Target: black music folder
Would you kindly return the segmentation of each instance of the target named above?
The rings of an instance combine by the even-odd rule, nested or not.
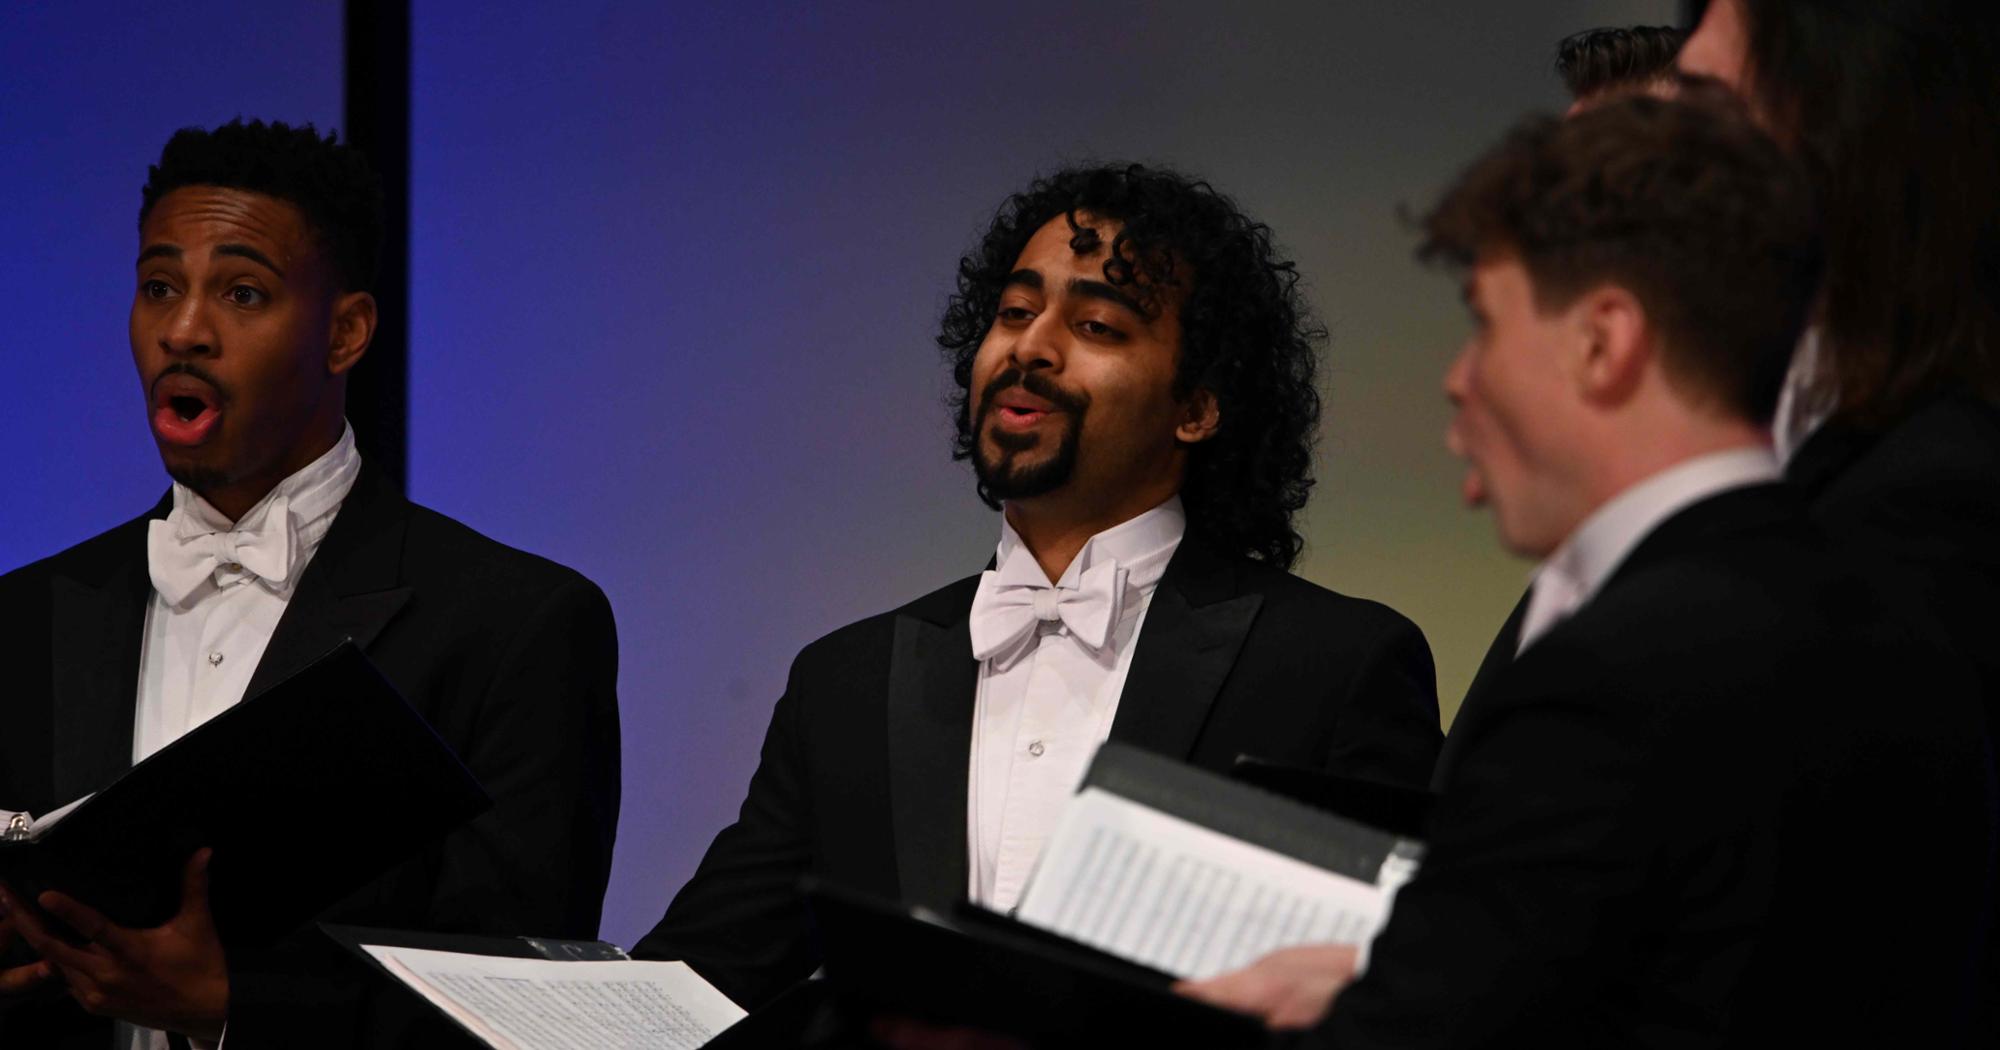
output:
[[[1421,860],[1421,837],[1383,824],[1421,825],[1428,802],[1423,793],[1238,756],[1228,777],[1122,743],[1108,742],[1099,749],[1078,791],[1094,789],[1185,822],[1323,869],[1368,882],[1378,881],[1383,864],[1393,857]],[[1393,820],[1370,820],[1359,815],[1390,816],[1377,810],[1393,810]]]
[[[1332,810],[1392,816],[1401,827],[1420,826],[1427,799],[1415,794],[1252,761],[1239,764],[1236,780],[1124,744],[1104,744],[1051,835],[1015,910],[1006,916],[961,901],[950,914],[872,899],[818,883],[806,888],[821,934],[828,979],[848,1015],[897,1014],[948,1027],[964,1026],[1028,1040],[1038,1046],[1257,1046],[1266,1038],[1259,1021],[1175,996],[1172,982],[1231,972],[1274,950],[1296,944],[1338,942],[1366,946],[1389,913],[1395,891],[1422,863],[1422,840]]]
[[[1183,978],[1202,979],[1238,969],[1277,949],[1312,943],[1353,943],[1363,952],[1387,919],[1395,892],[1421,866],[1423,841],[1354,820],[1247,783],[1118,743],[1107,743],[1098,751],[1076,795],[1064,810],[1012,915],[1022,922]]]
[[[178,911],[183,867],[196,848],[212,847],[210,899],[219,934],[226,945],[265,944],[297,927],[325,907],[491,805],[481,785],[428,725],[349,639],[282,682],[212,718],[138,764],[97,792],[30,825],[21,820],[0,844],[0,875],[27,901],[43,890],[61,890],[128,927],[158,926]]]
[[[1427,839],[1430,816],[1437,797],[1428,790],[1414,789],[1328,773],[1318,769],[1274,762],[1249,755],[1239,755],[1229,771],[1230,778],[1364,825],[1417,841]]]
[[[400,1013],[425,1017],[425,1025],[406,1038],[430,1050],[483,1050],[487,1044],[442,1014],[388,970],[366,950],[365,945],[385,945],[471,953],[498,957],[532,959],[614,960],[626,957],[622,949],[606,942],[532,938],[524,936],[504,937],[365,927],[322,922],[315,925],[327,937],[349,953],[352,960],[375,977],[405,991]]]
[[[965,1027],[1024,1040],[1039,1048],[1130,1046],[1197,1046],[1214,1050],[1263,1046],[1267,1035],[1259,1020],[1175,995],[1171,977],[965,904],[952,915],[882,900],[810,879],[803,888],[821,933],[826,979],[852,1029],[864,1031],[870,1018],[879,1015],[901,1016],[946,1027]]]

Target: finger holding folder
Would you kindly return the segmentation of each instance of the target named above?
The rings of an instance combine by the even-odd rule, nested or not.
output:
[[[190,856],[183,870],[179,910],[166,922],[150,929],[119,926],[93,907],[57,890],[45,891],[36,899],[42,911],[65,924],[81,941],[75,944],[49,925],[7,885],[0,882],[0,905],[5,907],[9,929],[42,957],[40,961],[0,973],[0,992],[24,991],[52,980],[60,980],[85,1011],[125,1019],[153,1028],[183,1032],[200,1039],[219,1039],[227,1013],[229,983],[224,950],[210,909],[208,869],[212,851],[204,847]]]

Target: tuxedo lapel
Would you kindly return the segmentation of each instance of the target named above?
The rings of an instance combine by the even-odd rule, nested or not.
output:
[[[401,584],[401,565],[410,504],[393,490],[379,471],[365,463],[283,614],[243,695],[254,697],[351,637],[363,651],[410,599],[413,589]]]
[[[965,896],[967,884],[967,787],[979,665],[971,656],[969,614],[977,577],[939,593],[929,604],[896,616],[887,699],[888,764],[898,877],[904,900],[939,907]],[[1184,542],[1168,567],[1148,609],[1110,737],[1176,758],[1188,756],[1261,604],[1261,595],[1237,593],[1233,566],[1194,542]]]
[[[1190,756],[1213,703],[1260,608],[1262,595],[1236,593],[1234,566],[1195,541],[1187,540],[1178,548],[1154,594],[1144,620],[1109,738],[1177,759]]]
[[[941,907],[965,895],[967,883],[967,784],[978,669],[972,657],[968,623],[972,586],[948,588],[937,620],[916,611],[902,613],[895,619],[887,701],[888,770],[898,878],[904,901]]]
[[[1457,745],[1465,738],[1457,729],[1469,715],[1476,718],[1481,697],[1492,689],[1494,681],[1515,659],[1519,646],[1520,631],[1532,592],[1530,588],[1517,602],[1485,655],[1470,684],[1453,719],[1452,731],[1446,735],[1434,771],[1431,785],[1432,791],[1441,791],[1456,760]]]
[[[53,735],[52,774],[53,804],[63,804],[101,788],[130,767],[146,606],[152,593],[146,565],[146,530],[148,522],[170,510],[170,501],[163,501],[146,518],[125,525],[105,561],[73,574],[54,577],[51,594]]]

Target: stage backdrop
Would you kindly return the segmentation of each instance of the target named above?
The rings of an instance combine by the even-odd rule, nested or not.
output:
[[[491,5],[418,1],[413,32],[411,495],[506,541],[574,565],[605,586],[620,617],[626,769],[624,815],[604,933],[627,944],[646,930],[737,806],[791,654],[816,636],[979,569],[998,527],[948,453],[945,373],[930,339],[956,263],[1001,200],[1035,173],[1072,160],[1168,162],[1208,178],[1277,230],[1331,333],[1319,486],[1308,512],[1304,576],[1408,613],[1431,638],[1448,715],[1529,569],[1497,551],[1487,519],[1457,506],[1458,468],[1442,448],[1441,374],[1465,330],[1453,285],[1415,266],[1398,206],[1420,207],[1515,115],[1563,103],[1550,66],[1555,39],[1579,27],[1673,20],[1672,2],[1132,3],[666,5],[634,2]],[[0,16],[5,67],[1,231],[11,234],[13,403],[0,421],[25,488],[0,511],[0,569],[61,547],[142,509],[162,488],[123,345],[133,221],[144,165],[173,126],[237,114],[334,121],[339,101],[338,10],[241,4],[135,19],[120,4],[30,4]]]

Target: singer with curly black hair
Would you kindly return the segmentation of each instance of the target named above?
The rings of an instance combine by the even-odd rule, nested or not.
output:
[[[820,950],[797,884],[803,874],[888,899],[945,908],[962,897],[1001,911],[1016,905],[1044,841],[1100,743],[1115,739],[1219,771],[1242,755],[1415,789],[1426,783],[1440,737],[1429,647],[1409,620],[1380,605],[1330,592],[1287,573],[1301,546],[1292,518],[1306,499],[1318,402],[1313,383],[1319,335],[1267,230],[1206,184],[1168,171],[1123,165],[1061,170],[1007,200],[960,270],[938,337],[956,378],[954,453],[972,461],[980,496],[1003,513],[988,569],[810,644],[795,661],[737,823],[723,830],[636,956],[685,960],[738,1003],[755,1009],[820,966]]]
[[[1006,202],[981,241],[960,263],[957,292],[947,306],[937,341],[951,359],[956,384],[957,458],[971,458],[980,469],[981,495],[997,510],[1005,493],[983,459],[971,411],[974,358],[996,326],[999,305],[1012,283],[1015,261],[1036,233],[1058,218],[1071,234],[1070,249],[1081,257],[1103,253],[1102,281],[1125,292],[1148,314],[1174,313],[1181,332],[1170,386],[1174,397],[1212,399],[1218,418],[1213,434],[1185,446],[1187,461],[1180,496],[1189,516],[1188,529],[1220,548],[1289,569],[1303,546],[1292,519],[1307,501],[1320,402],[1314,383],[1318,345],[1325,339],[1298,291],[1295,265],[1276,254],[1268,227],[1249,218],[1204,182],[1137,165],[1068,169],[1038,181]],[[1116,224],[1116,234],[1078,222],[1079,213]]]

